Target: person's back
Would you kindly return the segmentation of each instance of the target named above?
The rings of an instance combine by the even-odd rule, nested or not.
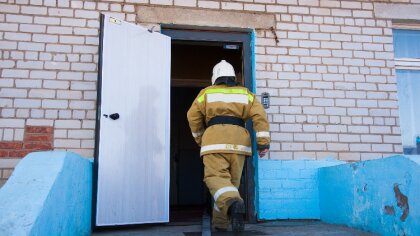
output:
[[[194,104],[188,113],[188,117],[197,117],[193,114],[199,112],[204,117],[197,120],[203,120],[208,127],[205,131],[201,138],[201,156],[210,153],[234,153],[243,154],[249,156],[252,154],[251,141],[249,133],[244,127],[245,122],[252,117],[254,122],[254,127],[260,140],[259,145],[269,145],[268,121],[267,123],[264,109],[258,101],[254,105],[255,95],[250,92],[247,88],[240,86],[232,86],[230,87],[225,84],[220,84],[207,87],[200,92]],[[195,124],[192,119],[189,124]],[[235,121],[238,123],[230,124]],[[199,126],[204,124],[200,123]]]
[[[233,68],[230,64],[223,60],[213,68],[212,86],[203,89],[194,101],[187,114],[188,121],[195,141],[201,146],[201,153],[205,168],[204,180],[214,198],[213,225],[216,229],[227,230],[229,223],[228,214],[231,218],[233,231],[240,231],[244,229],[243,218],[244,208],[243,201],[238,191],[243,167],[246,156],[252,156],[252,148],[250,135],[245,126],[245,121],[251,118],[256,132],[258,153],[263,157],[268,150],[270,141],[269,132],[269,126],[264,109],[253,93],[246,88],[237,85]]]

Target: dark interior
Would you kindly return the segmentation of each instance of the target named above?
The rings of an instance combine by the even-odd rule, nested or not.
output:
[[[170,190],[171,222],[185,222],[200,221],[207,201],[207,190],[203,182],[203,165],[199,154],[200,150],[193,138],[190,131],[186,117],[186,114],[192,102],[200,90],[199,88],[183,87],[172,87],[171,92],[171,159],[170,170],[171,175]]]
[[[211,84],[211,79],[213,66],[221,60],[224,59],[233,65],[239,81],[242,84],[242,50],[239,44],[229,44],[205,42],[181,41],[176,41],[172,40],[171,85],[171,161],[170,166],[171,170],[170,183],[170,223],[201,223],[202,217],[204,211],[211,211],[211,198],[203,181],[203,167],[202,160],[199,154],[201,150],[194,141],[187,120],[186,115],[189,108],[201,89]],[[227,47],[232,49],[224,49]]]
[[[238,82],[242,84],[242,48],[240,44],[231,43],[209,42],[181,41],[172,40],[172,50],[171,64],[171,78],[172,86],[179,87],[205,87],[211,85],[212,70],[215,64],[216,64],[222,60],[225,60],[230,63],[234,67]]]

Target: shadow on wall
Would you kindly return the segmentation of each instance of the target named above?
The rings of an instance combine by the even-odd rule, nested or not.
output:
[[[90,235],[91,231],[92,177],[92,161],[73,153],[65,152],[36,152],[28,154],[18,165],[12,175],[6,183],[0,190],[0,235],[56,235],[59,231],[61,235]]]
[[[385,235],[420,235],[420,156],[393,156],[393,157],[331,167],[327,167],[319,169],[319,192],[321,220],[328,223],[337,224],[341,224]]]

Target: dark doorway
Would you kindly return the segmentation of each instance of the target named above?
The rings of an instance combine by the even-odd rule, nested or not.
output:
[[[201,223],[203,211],[211,212],[211,197],[203,181],[203,166],[199,148],[193,140],[186,116],[187,111],[202,88],[211,85],[211,79],[213,66],[222,60],[226,60],[234,66],[238,82],[252,90],[251,66],[250,33],[244,33],[232,34],[232,33],[188,31],[169,29],[162,29],[162,33],[172,37],[171,50],[171,171],[170,194],[170,223]],[[244,168],[240,189],[241,195],[244,199],[247,206],[248,221],[254,221],[254,186],[253,182],[254,174],[252,159],[248,158]]]
[[[192,138],[186,117],[186,113],[200,88],[182,87],[171,87],[171,157],[170,170],[171,174],[170,187],[170,222],[200,222],[207,200],[207,196],[205,186],[202,181],[203,177],[203,165],[200,156],[200,150]]]
[[[171,87],[171,171],[170,194],[170,221],[186,223],[201,222],[204,211],[211,211],[211,198],[203,181],[204,174],[202,160],[200,156],[200,149],[193,139],[186,117],[187,112],[189,108],[201,89],[211,84],[211,78],[213,66],[221,60],[224,59],[232,64],[237,72],[238,80],[242,82],[242,57],[240,44],[230,44],[228,50],[224,43],[208,43],[189,41],[179,41],[173,40],[171,50],[172,54]]]

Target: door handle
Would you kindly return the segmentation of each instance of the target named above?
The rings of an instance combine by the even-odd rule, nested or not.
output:
[[[111,118],[112,120],[116,120],[120,118],[120,115],[117,113],[112,113],[114,114],[106,115],[108,114],[104,114],[102,115],[106,118],[109,118],[107,117]]]

